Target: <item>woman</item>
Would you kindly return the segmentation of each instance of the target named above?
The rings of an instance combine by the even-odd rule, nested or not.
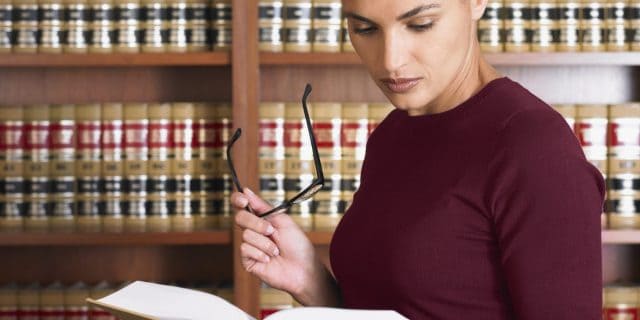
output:
[[[482,58],[476,36],[476,23],[485,10],[486,0],[343,0],[343,11],[348,20],[352,43],[377,85],[396,107],[369,138],[360,186],[352,204],[334,234],[330,250],[333,275],[321,264],[312,244],[286,213],[260,219],[242,209],[247,205],[261,213],[270,207],[248,189],[231,197],[237,209],[236,222],[244,230],[241,251],[243,266],[268,284],[288,292],[304,305],[395,310],[412,319],[599,319],[601,315],[601,266],[600,219],[604,190],[601,174],[586,160],[574,136],[560,115],[517,83],[503,77]]]

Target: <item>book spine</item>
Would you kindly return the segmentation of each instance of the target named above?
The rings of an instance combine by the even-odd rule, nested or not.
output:
[[[103,158],[101,167],[102,183],[102,187],[104,191],[103,206],[103,230],[107,232],[119,232],[123,231],[124,225],[123,219],[124,207],[123,197],[124,193],[124,184],[123,180],[124,172],[124,136],[123,105],[112,103],[110,104],[103,104],[101,109],[102,121],[102,137],[101,145]]]
[[[532,1],[531,18],[531,50],[535,52],[551,52],[556,51],[557,47],[558,17],[558,8],[556,0],[538,0]]]
[[[86,0],[68,0],[65,6],[65,20],[67,25],[66,29],[64,51],[70,53],[84,53],[88,52],[89,36],[89,27],[91,22],[90,17],[90,10]]]
[[[13,35],[13,6],[11,0],[2,0],[0,3],[0,53],[7,53],[11,52]]]
[[[193,158],[194,154],[194,122],[195,112],[193,103],[176,103],[172,106],[173,150],[173,159],[171,165],[171,174],[172,180],[176,181],[176,187],[174,197],[176,205],[176,209],[171,219],[171,224],[172,230],[182,232],[188,232],[194,230],[195,195],[200,193],[201,188],[194,176],[195,171]]]
[[[168,42],[169,40],[168,51],[171,52],[187,52],[187,0],[170,0],[169,5],[169,14],[170,28]]]
[[[360,175],[364,159],[367,137],[368,139],[368,107],[366,103],[344,103],[342,110],[342,119],[343,119],[341,131],[342,157],[342,163],[341,167],[342,173],[342,181],[341,185],[342,195],[342,207],[346,213],[350,206],[354,195],[360,185]]]
[[[28,206],[26,211],[25,230],[30,231],[47,231],[49,228],[49,216],[50,212],[49,204],[51,188],[49,164],[50,154],[50,133],[49,106],[45,105],[34,105],[26,107],[25,111],[26,129],[26,139],[25,143],[26,159],[25,165],[26,191],[28,199]]]
[[[90,0],[91,13],[90,16],[91,23],[89,33],[89,52],[96,53],[109,53],[113,51],[114,45],[117,41],[116,34],[116,14],[114,5],[111,0]]]
[[[209,1],[205,0],[188,0],[187,15],[187,46],[189,52],[202,52],[210,50],[210,42],[208,38],[209,29],[208,24],[209,19],[208,14],[210,12]]]
[[[10,106],[0,107],[0,232],[11,232],[22,231],[23,227],[24,211],[24,201],[23,194],[25,190],[24,171],[24,153],[26,133],[23,118],[23,109],[18,106],[8,107]]]
[[[214,0],[212,12],[211,31],[211,37],[214,51],[228,51],[231,49],[232,39],[232,9],[231,0]]]
[[[341,169],[342,158],[341,137],[341,128],[342,124],[340,103],[313,103],[312,108],[313,117],[314,121],[312,125],[322,164],[325,180],[324,184],[321,190],[314,196],[312,201],[314,218],[314,229],[324,231],[333,231],[342,217],[344,211],[341,207],[341,184],[342,180]],[[302,188],[307,187],[303,185]]]
[[[85,300],[89,295],[89,289],[84,283],[80,282],[65,288],[64,293],[64,310],[65,314],[64,316],[65,320],[89,320],[89,309],[87,304]]]
[[[274,206],[280,205],[285,199],[285,191],[284,187],[285,177],[285,154],[284,137],[285,107],[285,103],[261,103],[259,110],[260,119],[259,124],[259,164],[260,186],[261,197]]]
[[[17,286],[10,284],[0,286],[0,320],[18,320],[18,309],[17,290]]]
[[[580,0],[559,0],[559,6],[560,15],[559,20],[559,34],[558,51],[567,52],[580,51],[581,36],[580,32],[581,10],[580,11],[581,5]]]
[[[64,7],[61,0],[39,0],[39,17],[38,22],[39,28],[39,43],[38,52],[45,53],[62,53],[64,34]]]
[[[99,104],[84,104],[76,106],[75,112],[76,124],[76,155],[75,172],[77,179],[77,192],[76,201],[77,205],[76,209],[77,217],[76,221],[78,230],[82,232],[99,232],[101,229],[101,204],[100,197],[104,192],[101,182],[101,140],[102,136],[101,123],[101,108]]]
[[[18,307],[18,319],[23,320],[39,320],[40,316],[40,290],[38,284],[33,284],[26,286],[19,288],[17,293]]]
[[[505,29],[505,51],[510,52],[526,52],[530,51],[530,38],[531,6],[530,1],[526,0],[505,0],[505,7],[504,25]]]
[[[313,33],[312,51],[317,52],[340,52],[341,50],[342,21],[341,16],[342,5],[340,0],[314,0],[313,3],[312,19]]]
[[[603,320],[628,319],[638,319],[640,314],[637,302],[638,292],[638,287],[632,286],[606,286],[603,291]]]
[[[89,290],[89,296],[93,299],[97,299],[102,298],[114,292],[115,288],[110,284],[104,281],[92,286]],[[107,311],[100,308],[93,306],[89,306],[89,320],[116,320],[117,318]]]
[[[478,22],[478,38],[482,52],[502,52],[504,48],[502,36],[504,27],[503,14],[504,10],[504,5],[502,0],[489,0],[486,7],[484,14]]]
[[[609,226],[614,229],[635,228],[640,227],[640,208],[635,205],[640,203],[640,104],[623,104],[610,106],[610,119],[608,125],[608,167],[607,184],[608,194],[607,205],[609,216]]]
[[[606,14],[605,10],[606,6],[606,1],[602,0],[590,0],[583,3],[581,7],[581,32],[582,36],[581,49],[583,51],[606,51],[606,33],[607,29],[605,24]]]
[[[44,288],[40,292],[40,303],[39,310],[40,308],[39,320],[65,320],[64,299],[64,292],[62,287],[60,283],[55,282],[50,285]]]
[[[312,183],[315,173],[312,151],[302,108],[299,103],[286,103],[285,108],[285,122],[284,126],[285,132],[285,195],[287,199],[291,199]],[[313,219],[311,201],[305,201],[293,206],[289,209],[290,215],[303,230],[309,231],[313,229]]]
[[[233,224],[233,210],[230,201],[230,197],[233,190],[233,185],[228,165],[227,164],[226,147],[230,138],[232,125],[232,109],[230,103],[222,103],[217,106],[216,111],[216,124],[215,157],[216,161],[215,204],[215,210],[219,218],[218,220],[220,229],[230,229]]]
[[[74,196],[76,192],[75,161],[75,113],[73,105],[52,105],[50,108],[50,117],[51,121],[50,134],[51,141],[50,145],[51,153],[50,169],[52,188],[52,205],[51,230],[56,231],[72,232],[75,228],[75,205]]]
[[[200,190],[197,195],[194,221],[196,230],[208,230],[217,228],[219,223],[219,218],[215,211],[214,203],[216,190],[215,181],[217,166],[215,147],[217,130],[215,130],[216,106],[212,104],[196,103],[194,106],[195,117],[194,130],[194,175]]]
[[[630,48],[630,41],[631,11],[630,3],[625,0],[609,0],[606,5],[606,18],[605,25],[607,30],[606,32],[607,36],[606,47],[606,51],[628,51]]]
[[[141,8],[139,0],[115,0],[116,12],[116,43],[115,51],[126,53],[136,53],[140,51],[141,25]]]
[[[355,52],[355,48],[354,48],[352,43],[351,42],[348,27],[348,19],[344,18],[343,17],[342,24],[342,51],[345,52]]]
[[[629,36],[630,46],[632,51],[640,51],[640,2],[636,1],[631,1],[629,5],[630,5],[630,12],[629,16],[630,20],[629,26],[630,28],[628,32]]]
[[[312,4],[311,0],[284,0],[284,21],[283,25],[284,29],[284,51],[289,52],[311,52],[311,46],[312,10]]]
[[[142,3],[142,21],[141,52],[162,52],[166,51],[169,24],[167,20],[168,8],[164,0],[144,0]]]
[[[167,103],[161,104],[157,103],[148,105],[149,132],[148,133],[149,160],[147,162],[147,172],[149,179],[148,185],[149,191],[148,200],[150,209],[147,219],[148,231],[157,232],[168,232],[171,228],[170,213],[172,208],[171,204],[171,195],[174,191],[175,187],[175,182],[171,176],[171,169],[170,160],[172,156],[171,152],[172,144],[171,111],[171,105]]]
[[[13,52],[20,53],[33,53],[37,52],[38,44],[38,5],[36,0],[14,0],[13,26],[14,30]]]
[[[146,231],[146,219],[148,214],[147,205],[147,190],[148,180],[147,165],[149,150],[148,146],[149,140],[149,125],[147,105],[139,103],[124,104],[124,136],[125,162],[124,170],[125,176],[126,210],[125,231],[142,232]]]
[[[267,52],[280,52],[284,51],[282,34],[283,32],[283,0],[261,0],[259,3],[258,14],[259,36],[259,50]]]

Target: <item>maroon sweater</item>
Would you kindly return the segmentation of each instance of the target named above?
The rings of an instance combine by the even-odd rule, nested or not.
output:
[[[331,264],[341,291],[345,308],[393,309],[412,319],[581,319],[601,319],[602,298],[600,217],[604,195],[604,183],[601,175],[586,159],[570,128],[559,114],[518,84],[505,77],[493,81],[470,99],[453,109],[439,114],[412,117],[400,110],[392,111],[369,138],[362,174],[362,182],[352,204],[335,232],[331,245]]]

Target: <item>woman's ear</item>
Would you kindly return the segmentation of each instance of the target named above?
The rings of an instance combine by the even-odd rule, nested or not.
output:
[[[475,21],[479,20],[483,15],[486,7],[487,5],[488,0],[465,0],[470,2],[469,4],[471,11],[472,19]]]

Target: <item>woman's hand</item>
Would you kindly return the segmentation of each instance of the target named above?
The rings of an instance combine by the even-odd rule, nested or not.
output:
[[[302,229],[287,214],[275,213],[265,218],[260,218],[244,209],[248,205],[257,213],[269,211],[272,207],[248,189],[244,188],[244,193],[234,192],[230,198],[237,211],[235,218],[236,223],[243,229],[243,241],[240,247],[242,265],[249,272],[255,275],[272,287],[289,292],[301,302],[308,293],[309,288],[317,287],[313,283],[323,276],[326,271],[316,256],[314,247]]]

